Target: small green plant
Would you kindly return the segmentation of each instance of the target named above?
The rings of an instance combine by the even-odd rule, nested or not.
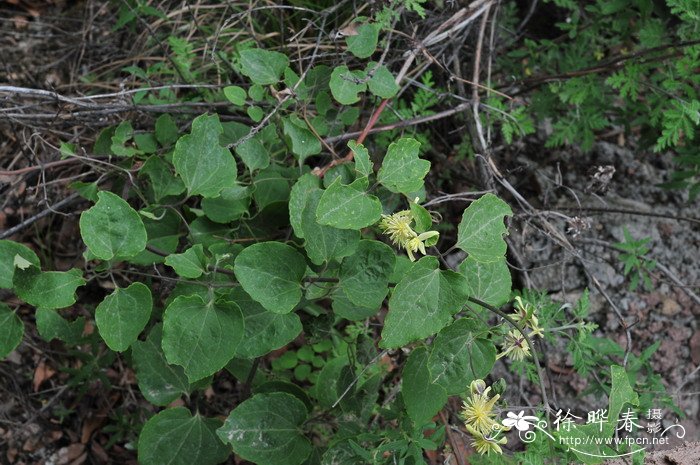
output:
[[[621,251],[619,255],[619,259],[624,265],[623,272],[625,276],[629,276],[630,282],[630,290],[636,290],[641,280],[645,289],[649,291],[653,290],[653,284],[651,280],[651,273],[656,266],[656,261],[645,257],[650,251],[648,245],[651,239],[647,238],[636,240],[632,237],[627,228],[624,228],[623,234],[625,239],[623,242],[615,244],[615,248]]]
[[[694,144],[700,125],[700,82],[696,71],[700,61],[700,45],[697,40],[700,6],[697,2],[670,0],[656,4],[642,0],[600,1],[587,3],[552,0],[547,3],[547,13],[558,19],[554,29],[547,31],[538,39],[525,38],[498,60],[505,78],[522,77],[520,84],[511,88],[529,102],[526,112],[535,121],[552,123],[546,146],[580,146],[583,151],[591,150],[598,134],[618,128],[631,135],[641,132],[640,145],[656,152],[675,151],[684,156]],[[516,10],[505,9],[505,23],[517,25]],[[697,185],[697,181],[686,183],[676,183],[672,187],[689,187]],[[689,180],[690,175],[684,169],[685,175],[677,175],[676,181]],[[508,33],[504,32],[504,40],[512,40]],[[698,196],[696,186],[691,198]]]

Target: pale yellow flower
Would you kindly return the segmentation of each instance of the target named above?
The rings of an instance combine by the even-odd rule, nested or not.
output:
[[[382,215],[382,219],[379,226],[383,233],[389,236],[392,242],[396,245],[405,249],[410,260],[415,261],[414,253],[426,254],[425,241],[440,234],[436,231],[429,231],[418,235],[411,226],[413,219],[411,212],[407,209],[390,215]]]
[[[471,425],[466,425],[467,431],[472,435],[473,439],[471,444],[479,454],[483,454],[490,455],[491,452],[502,454],[502,450],[500,446],[507,443],[507,437],[495,438],[499,431],[493,431],[491,435],[487,434],[483,434],[470,426]]]
[[[497,395],[489,399],[490,387],[485,388],[485,383],[481,380],[474,381],[470,387],[471,395],[463,403],[462,415],[465,421],[465,425],[484,434],[488,434],[494,430],[495,425],[497,430],[500,427],[495,420],[496,413],[493,410],[496,403],[501,396]]]
[[[513,361],[521,361],[530,355],[529,347],[525,338],[518,330],[511,330],[506,334],[502,349],[504,351],[497,355],[497,360],[505,356],[509,356]]]
[[[525,303],[521,297],[515,297],[514,314],[510,315],[515,322],[523,322],[526,327],[531,329],[530,336],[532,337],[536,336],[543,337],[543,330],[539,325],[538,319],[535,313],[535,307],[529,303]]]
[[[393,243],[397,245],[402,246],[412,239],[418,236],[413,230],[410,225],[412,218],[411,212],[409,210],[405,210],[389,215],[382,215],[382,219],[379,225],[384,234],[388,235]]]

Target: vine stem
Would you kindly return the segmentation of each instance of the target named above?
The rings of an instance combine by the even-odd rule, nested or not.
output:
[[[528,334],[524,330],[524,328],[516,322],[508,315],[500,309],[473,297],[467,297],[468,300],[473,303],[481,306],[504,319],[508,323],[516,329],[523,337],[527,343],[534,360],[538,375],[542,399],[547,416],[549,417],[551,410],[546,389],[544,382],[544,377],[539,360],[538,354],[532,341]]]

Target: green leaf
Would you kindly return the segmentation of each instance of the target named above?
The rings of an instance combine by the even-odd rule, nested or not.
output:
[[[81,214],[79,224],[82,238],[89,250],[94,256],[103,260],[110,260],[114,258],[127,258],[132,257],[145,249],[147,238],[147,233],[140,215],[124,200],[114,193],[107,191],[102,191],[97,194],[99,201],[92,207]]]
[[[158,117],[155,123],[155,137],[162,146],[169,146],[176,142],[178,134],[178,129],[174,118],[169,114],[165,113]]]
[[[259,171],[254,177],[253,186],[253,198],[254,198],[259,210],[263,210],[267,206],[276,202],[285,202],[289,199],[290,191],[290,187],[289,180],[283,176],[281,171],[273,165],[264,170]]]
[[[369,91],[373,94],[384,99],[388,99],[393,97],[399,92],[399,86],[396,84],[395,79],[391,72],[383,65],[379,65],[371,61],[367,66],[367,74],[373,73],[372,76],[368,82]]]
[[[0,289],[9,289],[13,287],[13,278],[15,270],[15,257],[17,254],[36,267],[40,267],[40,261],[36,254],[30,249],[22,244],[7,240],[0,240]]]
[[[465,211],[458,227],[458,238],[456,246],[466,252],[476,261],[487,262],[498,260],[506,254],[507,245],[502,236],[508,232],[504,224],[504,216],[512,216],[512,210],[505,202],[493,194],[488,193],[469,205]]]
[[[409,416],[417,426],[421,426],[429,422],[432,417],[439,412],[446,403],[448,398],[446,391],[442,386],[432,383],[428,367],[429,352],[422,346],[412,351],[403,370],[402,377],[401,392],[406,409]]]
[[[75,294],[76,289],[85,284],[81,271],[77,269],[72,269],[66,272],[42,272],[37,266],[29,266],[25,269],[15,268],[13,283],[16,294],[27,303],[34,306],[49,309],[65,308],[75,303],[76,299]]]
[[[248,212],[250,205],[250,189],[246,186],[237,185],[237,186],[224,189],[218,197],[206,199],[202,199],[202,209],[207,218],[217,223],[225,224],[239,219]]]
[[[312,447],[308,439],[302,434],[301,425],[307,418],[307,410],[304,403],[291,394],[280,392],[258,394],[238,405],[231,413],[217,433],[224,442],[230,443],[235,453],[244,459],[262,465],[300,465],[312,451]]]
[[[466,302],[465,279],[456,272],[439,270],[437,257],[427,256],[418,260],[397,285],[389,301],[389,311],[385,319],[380,346],[384,348],[394,348],[403,346],[411,342],[433,335],[451,322],[453,314],[457,313]]]
[[[340,317],[352,321],[359,321],[364,320],[377,314],[380,306],[369,306],[365,303],[357,304],[350,301],[346,293],[341,290],[337,290],[332,295],[332,309],[335,314]]]
[[[125,157],[131,157],[142,152],[131,146],[126,146],[127,142],[132,139],[134,132],[131,123],[128,121],[123,121],[116,127],[111,139],[110,151],[115,155]]]
[[[373,166],[371,161],[367,150],[364,145],[358,144],[353,139],[347,143],[349,149],[353,152],[355,165],[355,170],[362,176],[366,177],[370,175],[373,171]]]
[[[639,407],[639,398],[631,386],[628,375],[622,366],[612,365],[611,370],[612,386],[609,397],[609,405],[607,411],[607,422],[600,424],[596,422],[580,426],[567,432],[560,431],[554,436],[564,436],[571,445],[576,441],[579,445],[575,448],[571,448],[580,461],[587,464],[595,464],[603,462],[600,457],[604,455],[612,456],[616,453],[609,446],[596,444],[585,440],[591,437],[604,439],[612,437],[619,425],[618,423],[623,405],[627,403]]]
[[[356,253],[344,259],[341,265],[339,276],[339,285],[350,301],[356,305],[376,309],[381,305],[388,292],[388,285],[390,276],[394,269],[396,257],[392,249],[382,242],[369,240],[361,240]]]
[[[172,254],[165,258],[165,264],[173,268],[178,275],[185,278],[195,279],[200,277],[206,270],[206,257],[205,257],[202,244],[196,244],[180,254]]]
[[[379,26],[371,23],[366,23],[359,26],[356,30],[357,34],[346,36],[346,41],[349,51],[358,58],[364,59],[370,57],[375,51],[377,46],[379,30]]]
[[[337,389],[338,384],[341,374],[341,372],[348,363],[346,355],[341,357],[333,358],[326,362],[319,374],[312,393],[314,397],[318,400],[320,406],[325,409],[330,409],[333,404],[338,400]]]
[[[341,180],[337,178],[321,196],[316,215],[319,224],[341,229],[348,229],[357,230],[374,224],[380,220],[382,212],[382,205],[378,198],[366,192],[361,179],[358,180],[347,186],[341,184]]]
[[[609,435],[612,435],[618,425],[617,420],[620,416],[620,413],[624,404],[639,406],[639,398],[637,394],[630,383],[630,377],[623,366],[612,365],[611,369],[612,387],[610,392],[609,411],[609,419],[607,431]],[[635,374],[633,379],[637,379]]]
[[[73,321],[69,321],[62,317],[56,310],[52,310],[39,307],[36,309],[35,318],[37,330],[42,338],[48,342],[57,339],[69,344],[77,344],[81,339],[85,326],[85,317],[79,317]]]
[[[237,174],[236,162],[228,149],[220,145],[219,138],[223,131],[218,115],[205,115],[199,116],[193,120],[190,134],[183,136],[177,141],[173,155],[173,162],[177,173],[182,179],[190,195],[200,195],[204,197],[217,197],[223,188],[234,187]]]
[[[430,161],[419,159],[419,149],[420,143],[414,139],[410,138],[402,138],[390,145],[381,167],[378,173],[378,181],[391,191],[397,193],[409,194],[419,190],[423,185],[423,179],[428,172],[431,166]]]
[[[18,346],[22,339],[24,332],[24,324],[17,314],[4,303],[0,303],[0,360],[6,357]]]
[[[158,156],[155,155],[148,158],[139,171],[139,177],[146,176],[150,177],[154,197],[157,202],[168,196],[178,195],[185,191],[185,186],[182,180],[173,173],[171,165]]]
[[[295,117],[290,117],[283,120],[283,128],[284,134],[288,137],[291,142],[291,147],[292,153],[296,156],[300,163],[307,157],[321,153],[321,142],[308,128],[305,122]]]
[[[432,218],[429,212],[425,208],[414,202],[410,202],[410,210],[415,224],[414,228],[416,232],[421,233],[425,232],[431,229],[432,225]]]
[[[210,300],[207,304],[200,295],[179,296],[166,308],[163,319],[163,337],[162,346],[168,363],[182,366],[190,382],[194,382],[213,374],[220,370],[234,357],[236,350],[244,335],[243,316],[238,306],[232,302]]]
[[[98,189],[97,182],[92,182],[88,183],[79,181],[74,182],[70,183],[69,188],[74,190],[78,192],[81,197],[94,203],[98,201],[97,192],[98,194]]]
[[[433,342],[428,363],[431,383],[438,384],[444,388],[448,395],[456,395],[462,393],[472,380],[485,378],[492,369],[496,359],[496,348],[490,341],[476,336],[473,323],[468,318],[463,318],[442,329]]]
[[[301,299],[302,294],[301,285],[306,269],[306,262],[303,256],[292,247],[279,242],[264,242],[251,245],[242,251],[236,258],[234,268],[235,275],[243,288],[253,299],[261,304],[268,310],[274,313],[283,314],[291,312]]]
[[[95,311],[95,320],[101,336],[112,350],[120,352],[127,350],[132,343],[137,340],[138,336],[149,321],[152,309],[152,298],[150,290],[146,285],[136,282],[125,288],[118,288],[98,305]]]
[[[240,345],[237,351],[237,357],[252,358],[262,356],[272,351],[280,348],[292,341],[301,333],[302,327],[299,317],[296,313],[280,314],[270,312],[256,302],[242,289],[236,287],[229,296],[240,306],[244,320],[245,334],[244,339],[246,343]]]
[[[225,224],[240,219],[244,214],[248,212],[250,204],[250,191],[247,186],[237,185],[230,188],[226,188],[222,190],[220,196],[213,198],[207,198],[203,199],[201,205],[205,215],[211,220],[217,223]]]
[[[222,423],[218,420],[205,418],[197,414],[192,416],[188,410],[182,407],[178,407],[164,410],[149,419],[143,427],[138,442],[138,462],[143,465],[215,465],[226,460],[230,453],[228,449],[216,436],[216,428]]]
[[[338,260],[354,253],[359,242],[360,234],[358,230],[340,229],[319,224],[317,220],[317,214],[324,191],[319,189],[309,193],[307,197],[307,202],[302,213],[302,221],[301,225],[305,239],[304,246],[311,261],[315,264],[329,263],[333,260]]]
[[[329,84],[333,97],[343,105],[350,105],[360,101],[359,93],[366,91],[367,85],[364,81],[366,75],[360,71],[350,71],[346,65],[334,67]]]
[[[134,140],[137,146],[140,151],[147,154],[151,154],[155,153],[158,149],[157,141],[153,133],[143,133],[134,135]]]
[[[289,211],[290,222],[294,230],[296,236],[303,239],[304,235],[302,227],[302,216],[303,210],[306,204],[309,193],[320,188],[321,184],[320,178],[310,173],[307,173],[298,178],[291,190],[288,207]]]
[[[239,106],[243,106],[247,95],[245,90],[238,86],[226,86],[223,90],[225,97],[233,104]]]
[[[259,49],[250,49],[241,51],[240,58],[241,72],[246,76],[250,78],[253,83],[261,85],[267,85],[276,84],[281,78],[282,74],[289,63],[287,56],[281,53],[277,52]]]
[[[466,278],[467,286],[467,294],[471,297],[476,298],[493,306],[498,307],[506,303],[510,297],[512,284],[510,272],[507,265],[505,257],[501,257],[495,261],[489,262],[480,262],[470,256],[459,265],[458,271]]]
[[[168,364],[162,349],[162,323],[153,327],[145,341],[138,340],[132,344],[132,357],[140,391],[148,401],[156,405],[163,406],[167,405],[182,395],[189,392],[190,385],[183,369],[179,366]]]
[[[260,107],[256,105],[252,105],[247,108],[246,112],[253,122],[258,123],[263,119],[264,115],[264,111]]]
[[[157,219],[144,218],[143,222],[147,233],[148,239],[147,245],[152,246],[166,254],[173,253],[176,251],[181,234],[180,229],[181,218],[177,214],[170,209],[160,208],[156,208],[152,211]],[[150,265],[156,263],[162,263],[165,258],[146,249],[128,260],[131,264]]]
[[[270,154],[256,135],[238,145],[235,149],[236,153],[251,172],[259,169],[263,169],[268,167],[270,163]]]

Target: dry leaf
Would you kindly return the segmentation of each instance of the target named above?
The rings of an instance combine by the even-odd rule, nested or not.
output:
[[[43,359],[39,364],[35,370],[33,380],[33,386],[34,392],[38,392],[39,388],[43,382],[49,379],[56,374],[56,371],[47,365]]]

